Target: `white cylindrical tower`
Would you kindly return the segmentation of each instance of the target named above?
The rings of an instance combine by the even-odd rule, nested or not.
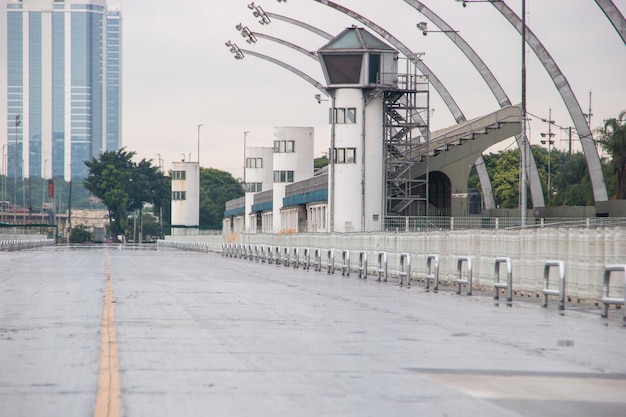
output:
[[[397,51],[376,38],[362,28],[352,27],[345,30],[318,51],[331,99],[330,169],[328,190],[329,196],[329,230],[340,232],[382,230],[385,196],[384,184],[383,111],[382,91],[397,82]]]
[[[199,207],[200,185],[199,165],[198,162],[173,162],[172,166],[171,181],[172,196],[171,201],[171,213],[172,235],[195,235],[199,234]]]

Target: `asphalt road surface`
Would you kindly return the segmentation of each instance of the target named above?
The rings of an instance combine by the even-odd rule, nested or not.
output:
[[[0,417],[171,416],[477,416],[624,417],[626,413],[626,328],[622,327],[621,311],[611,310],[609,320],[600,318],[599,309],[566,310],[561,316],[555,299],[547,310],[532,302],[495,305],[490,295],[460,296],[451,291],[427,292],[415,283],[409,290],[392,281],[385,283],[368,280],[264,264],[210,254],[150,248],[101,246],[88,248],[53,247],[0,254]]]

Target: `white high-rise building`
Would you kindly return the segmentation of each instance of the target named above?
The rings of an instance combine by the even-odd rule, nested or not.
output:
[[[83,162],[107,150],[118,150],[121,146],[121,16],[118,2],[103,0],[0,0],[1,11],[0,24],[0,39],[7,39],[0,48],[2,67],[0,71],[4,105],[0,117],[6,121],[7,144],[6,157],[6,176],[11,177],[33,177],[76,179],[84,178],[88,172]]]

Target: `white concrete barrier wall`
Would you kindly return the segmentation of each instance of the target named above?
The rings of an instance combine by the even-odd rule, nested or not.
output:
[[[288,234],[238,234],[238,243],[307,248],[349,250],[355,253],[366,250],[371,256],[380,250],[388,253],[389,276],[397,276],[399,265],[399,254],[404,253],[412,254],[412,279],[423,279],[426,272],[426,262],[428,254],[440,255],[440,283],[449,285],[455,278],[458,257],[469,256],[474,257],[473,272],[474,287],[492,288],[494,262],[497,257],[511,257],[513,265],[513,287],[515,291],[541,293],[543,286],[543,269],[546,260],[561,260],[565,262],[566,272],[566,295],[575,298],[600,300],[602,293],[602,284],[604,269],[607,264],[626,264],[626,226],[590,228],[541,228],[521,230],[461,230],[406,233],[382,233]],[[168,237],[158,243],[167,246],[177,242],[204,242],[210,252],[222,252],[223,236],[207,236],[194,236]],[[623,294],[625,284],[616,282],[611,290],[616,294]],[[375,266],[371,262],[368,268],[372,274]]]

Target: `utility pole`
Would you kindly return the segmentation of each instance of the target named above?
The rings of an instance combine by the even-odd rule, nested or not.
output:
[[[17,159],[18,141],[18,128],[21,124],[21,115],[16,113],[15,122],[15,132],[14,145],[15,143],[14,152],[14,179],[13,202],[13,208],[14,218],[13,223],[16,224],[17,222],[16,216],[17,196],[17,163],[18,157]]]
[[[526,175],[526,151],[527,147],[526,128],[526,119],[527,115],[526,102],[526,55],[525,51],[526,35],[526,9],[525,0],[522,0],[522,52],[521,75],[521,115],[522,131],[520,153],[521,172],[520,185],[521,188],[520,193],[520,218],[522,227],[526,226],[527,198]]]

